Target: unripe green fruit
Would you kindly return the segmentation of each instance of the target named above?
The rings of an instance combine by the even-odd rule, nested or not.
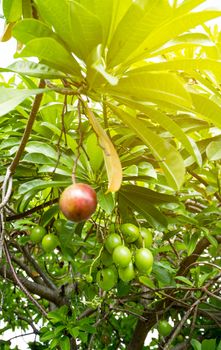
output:
[[[150,250],[146,248],[140,248],[139,250],[138,248],[135,254],[135,263],[138,270],[142,273],[148,273],[153,264],[153,256]]]
[[[39,225],[35,226],[31,231],[30,238],[30,240],[35,243],[40,243],[45,235],[46,235],[47,232],[45,228]]]
[[[125,246],[121,245],[117,247],[116,247],[113,252],[113,255],[112,255],[114,263],[121,268],[124,268],[128,266],[131,260],[131,254],[130,250]]]
[[[118,246],[122,244],[122,242],[121,238],[118,234],[114,233],[113,233],[109,235],[108,235],[105,242],[105,247],[110,254],[112,254],[113,250]]]
[[[158,325],[158,329],[159,333],[161,336],[165,337],[169,335],[172,329],[172,327],[166,320],[162,320],[160,321],[159,321]]]
[[[135,242],[139,237],[139,228],[133,224],[129,223],[125,223],[121,225],[121,231],[123,235],[126,242],[129,243]]]
[[[58,240],[57,237],[53,234],[48,234],[44,236],[42,240],[42,247],[44,250],[44,251],[48,253],[52,251],[56,248],[58,244]]]

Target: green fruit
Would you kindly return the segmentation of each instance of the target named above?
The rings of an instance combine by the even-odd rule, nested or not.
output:
[[[108,253],[107,250],[103,250],[101,257],[101,261],[103,265],[107,267],[111,265],[112,263],[113,265],[113,260],[111,254]]]
[[[135,278],[135,273],[132,261],[130,261],[129,265],[125,268],[119,268],[118,270],[119,276],[121,280],[127,283],[128,282]]]
[[[47,232],[45,228],[41,226],[38,225],[36,226],[31,230],[30,239],[32,242],[36,243],[40,243],[45,235],[46,235]]]
[[[112,257],[114,262],[118,267],[123,268],[127,267],[129,264],[131,260],[131,253],[129,249],[125,246],[121,245],[114,249]]]
[[[135,255],[135,263],[138,270],[142,273],[148,273],[153,264],[153,256],[150,250],[146,248],[139,248],[141,249],[137,249]]]
[[[116,270],[115,266],[111,266],[98,271],[98,272],[96,276],[96,280],[99,287],[105,291],[109,291],[111,289],[116,285],[118,278],[117,270]]]
[[[133,224],[129,223],[126,223],[121,225],[121,231],[124,237],[126,242],[129,243],[135,242],[139,237],[139,228]]]
[[[144,227],[141,227],[140,230],[140,234],[138,240],[136,241],[136,245],[139,247],[143,247],[147,248],[151,247],[153,240],[152,234],[151,230]]]
[[[85,279],[88,283],[92,283],[93,281],[93,277],[91,275],[87,275],[86,274]]]
[[[179,343],[182,343],[184,340],[184,338],[182,334],[180,334],[176,337],[176,341]]]
[[[113,250],[118,246],[122,244],[122,242],[121,238],[118,234],[114,233],[109,235],[108,235],[105,242],[105,247],[110,254],[112,254]]]
[[[172,326],[165,320],[161,320],[160,322],[159,320],[158,326],[158,330],[160,335],[165,337],[169,335],[172,329]]]
[[[58,233],[62,233],[64,226],[66,222],[64,219],[59,219],[55,220],[55,221],[53,225],[56,230]]]
[[[57,237],[53,234],[48,234],[44,236],[42,240],[42,247],[44,250],[44,251],[48,253],[52,251],[56,248],[58,244],[58,240]]]

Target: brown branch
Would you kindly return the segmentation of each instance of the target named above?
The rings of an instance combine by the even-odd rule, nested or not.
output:
[[[28,250],[26,246],[22,247],[22,250],[27,259],[29,260],[32,265],[39,274],[45,283],[48,287],[54,290],[57,290],[57,288],[53,283],[46,275],[42,270],[38,264],[35,259],[33,259]]]
[[[32,293],[53,303],[58,306],[61,306],[67,304],[67,302],[64,298],[60,296],[59,292],[46,287],[31,281],[24,277],[18,274],[17,275],[17,276],[20,282],[26,289],[30,293]],[[16,284],[18,284],[19,283],[12,271],[11,269],[5,267],[5,265],[0,265],[0,275],[4,278],[6,278],[12,282]]]
[[[22,137],[21,142],[14,158],[12,162],[9,167],[9,170],[11,174],[13,174],[19,162],[21,156],[24,150],[32,130],[33,125],[43,96],[43,93],[36,95],[34,101],[30,114],[25,130]],[[40,80],[39,87],[40,88],[44,88],[45,84],[44,80]]]
[[[6,240],[4,243],[4,249],[6,257],[7,260],[11,271],[12,277],[14,281],[24,293],[28,298],[28,299],[32,301],[35,306],[39,309],[43,316],[47,317],[47,314],[43,307],[37,302],[29,292],[26,288],[26,287],[22,282],[16,273],[12,264],[11,258],[7,245]]]
[[[58,198],[55,198],[55,199],[48,201],[37,206],[33,208],[22,213],[17,214],[10,216],[9,215],[6,219],[6,221],[11,221],[20,219],[28,216],[40,210],[45,208],[45,207],[49,206],[58,202]]]

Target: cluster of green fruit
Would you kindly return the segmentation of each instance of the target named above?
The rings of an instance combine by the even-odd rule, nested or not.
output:
[[[41,243],[43,250],[47,253],[51,252],[52,251],[56,248],[58,244],[58,240],[56,235],[51,233],[47,233],[47,231],[45,227],[38,225],[37,225],[33,228],[32,229],[29,237],[32,242],[36,244]]]
[[[120,230],[122,235],[115,233],[109,234],[105,240],[104,249],[101,256],[101,262],[104,267],[98,271],[96,278],[97,283],[103,290],[107,291],[114,287],[118,280],[118,276],[122,281],[127,283],[134,279],[137,274],[146,275],[151,272],[153,263],[153,255],[149,249],[152,243],[152,234],[151,230],[143,227],[139,228],[135,225],[130,223],[121,224]]]

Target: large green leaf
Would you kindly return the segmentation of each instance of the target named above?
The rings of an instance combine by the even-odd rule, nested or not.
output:
[[[221,68],[221,62],[213,59],[197,58],[192,59],[190,58],[186,58],[184,59],[175,59],[171,61],[155,63],[151,63],[149,64],[133,70],[130,74],[135,74],[143,72],[160,71],[173,71],[178,70],[180,71],[191,72],[195,70],[201,70],[199,71],[209,70],[215,72],[213,73],[220,72]]]
[[[65,187],[71,184],[71,180],[69,181],[46,181],[38,179],[34,180],[32,180],[28,182],[24,183],[19,187],[18,192],[19,195],[24,195],[32,191],[38,191],[42,190],[46,188],[52,188]]]
[[[197,94],[193,93],[191,94],[193,103],[196,113],[200,114],[204,119],[215,125],[219,127],[221,127],[221,121],[220,117],[221,111],[221,104],[219,107],[219,105],[208,98],[208,95],[204,94]]]
[[[12,110],[18,105],[22,102],[28,97],[48,91],[48,89],[32,89],[28,90],[22,89],[12,89],[8,88],[0,87],[0,116],[2,116],[6,114]]]
[[[30,19],[25,19],[21,21],[17,22],[13,29],[13,35],[16,39],[24,44],[25,44],[29,41],[38,37],[40,38],[43,37],[56,37],[55,33],[51,30],[51,28],[44,23],[38,20],[29,18]]]
[[[131,52],[127,59],[128,60],[132,58],[132,61],[136,61],[149,56],[147,55],[154,50],[155,50],[170,40],[175,38],[179,35],[188,30],[196,26],[214,18],[221,16],[221,11],[207,11],[205,10],[201,12],[186,13],[185,15],[174,16],[169,19],[164,23],[160,25],[154,30],[149,35],[135,52]]]
[[[172,14],[172,10],[167,1],[162,0],[158,0],[150,2],[149,0],[144,0],[142,1],[134,1],[129,8],[125,15],[120,22],[114,33],[107,56],[108,66],[112,67],[116,65],[120,64],[129,57],[133,52],[146,38],[154,28],[159,26],[160,23],[168,18]]]
[[[52,67],[61,70],[62,72],[69,73],[75,75],[80,76],[80,66],[71,54],[58,42],[54,38],[44,37],[42,38],[37,38],[32,40],[28,42],[26,46],[21,53],[17,54],[16,53],[16,57],[31,57],[35,56],[42,60],[46,62]]]
[[[145,121],[138,119],[116,107],[112,105],[110,105],[111,108],[122,121],[132,129],[135,133],[150,149],[155,157],[158,161],[164,172],[167,179],[169,185],[176,190],[180,188],[184,180],[185,169],[183,160],[181,156],[172,145],[165,140],[161,137],[151,131],[146,125]]]
[[[52,25],[59,37],[64,41],[68,48],[76,54],[80,58],[86,60],[92,49],[102,42],[102,26],[97,16],[79,3],[78,1],[72,0],[74,1],[46,0],[36,0],[36,2],[38,9],[45,20]]]
[[[128,97],[136,101],[155,101],[155,100],[168,102],[172,104],[180,106],[191,107],[191,98],[189,94],[186,90],[182,81],[176,75],[172,73],[163,72],[157,73],[159,72],[138,72],[137,74],[129,73],[127,77],[120,79],[118,85],[114,86],[108,86],[107,89],[112,95],[117,96]]]
[[[100,0],[75,0],[79,3],[86,9],[90,11],[91,13],[96,14],[96,15],[99,19],[102,26],[103,39],[102,44],[105,46],[107,42],[108,38],[110,34],[111,25],[114,8],[114,6],[115,0],[104,0],[106,1]]]
[[[119,201],[121,201],[121,197],[123,197],[123,202],[128,206],[138,212],[147,220],[149,224],[155,228],[165,227],[167,226],[167,222],[166,218],[155,206],[148,202],[146,198],[135,193],[131,192],[124,191],[120,191],[119,194]]]
[[[5,19],[6,17],[7,22],[15,22],[21,17],[22,13],[22,0],[3,0],[2,3],[2,7],[4,15]]]
[[[156,109],[152,108],[143,102],[144,103],[137,103],[133,101],[126,99],[122,100],[123,102],[129,106],[133,108],[137,109],[146,114],[148,118],[149,118],[154,122],[156,122],[166,130],[167,130],[180,141],[185,148],[198,164],[200,167],[202,164],[202,158],[199,150],[196,143],[195,143],[193,139],[189,138],[179,125],[179,119],[176,123],[176,119],[172,119],[170,116],[165,113],[163,113]]]
[[[215,45],[207,35],[202,33],[187,33],[182,35],[181,35],[177,38],[166,43],[166,44],[154,51],[152,53],[150,56],[155,56],[164,55],[169,52],[173,52],[178,50],[192,48],[199,48],[199,46],[206,47],[215,47]]]
[[[129,196],[133,196],[138,195],[136,196],[141,197],[150,203],[155,204],[171,203],[175,203],[179,202],[178,198],[174,196],[162,193],[157,192],[141,186],[133,185],[125,185],[121,187],[120,192],[121,193],[125,193]]]
[[[43,64],[27,61],[18,61],[13,63],[9,66],[5,68],[0,68],[0,72],[12,72],[17,73],[21,75],[26,76],[36,77],[48,79],[61,79],[67,77],[67,75],[63,73],[53,69]]]

